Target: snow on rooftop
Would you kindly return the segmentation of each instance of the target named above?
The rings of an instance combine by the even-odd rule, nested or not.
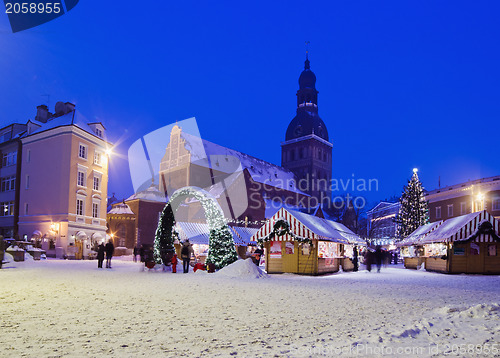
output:
[[[110,211],[109,210],[108,214],[127,214],[134,215],[134,213],[128,205],[124,203],[121,203],[114,205]]]
[[[230,173],[247,168],[254,181],[294,192],[305,194],[296,187],[295,176],[291,171],[241,152],[218,145],[185,132],[181,132],[181,136],[185,141],[185,148],[191,152],[191,161],[201,165],[210,165],[212,169],[218,170],[223,172]]]
[[[336,222],[293,210],[288,212],[314,233],[326,239],[330,239],[334,241],[350,244],[364,245],[366,243],[361,238],[341,223]]]
[[[41,127],[35,128],[29,135],[26,131],[23,137],[25,137],[59,127],[73,125],[99,138],[94,131],[89,125],[91,123],[79,110],[74,110],[66,114],[56,117],[52,117],[45,123],[34,120],[31,121]]]
[[[142,191],[136,193],[132,195],[128,198],[125,200],[128,201],[138,199],[153,201],[162,202],[166,203],[166,199],[164,194],[163,193],[159,191],[158,185],[152,183],[148,188]]]
[[[187,238],[193,244],[201,244],[208,245],[209,243],[210,229],[207,223],[176,222],[176,227],[177,231],[179,234],[179,239],[184,242]],[[248,245],[248,241],[250,241],[245,238],[248,236],[248,230],[240,230],[236,232],[235,228],[230,226],[230,232],[236,245],[241,245],[245,246]],[[238,228],[241,229],[247,229],[245,228]]]
[[[481,214],[483,213],[481,211],[472,213],[449,219],[443,222],[438,228],[428,235],[422,239],[422,243],[440,242],[447,241],[449,238],[457,233],[471,221]]]
[[[430,223],[423,225],[418,228],[406,238],[400,242],[399,241],[398,246],[407,246],[416,244],[421,240],[433,230],[434,230],[440,225],[444,222],[441,220],[442,221]]]

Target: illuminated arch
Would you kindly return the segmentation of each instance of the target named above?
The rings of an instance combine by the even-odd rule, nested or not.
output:
[[[237,255],[232,235],[224,217],[223,211],[215,198],[206,191],[198,187],[189,186],[177,190],[173,193],[163,210],[159,221],[155,236],[154,249],[154,258],[157,263],[162,263],[162,252],[174,252],[174,247],[175,233],[172,231],[175,224],[175,213],[182,202],[189,198],[194,198],[200,201],[202,207],[205,215],[210,232],[209,241],[209,251],[206,263],[214,263],[218,269],[226,266],[237,260]]]

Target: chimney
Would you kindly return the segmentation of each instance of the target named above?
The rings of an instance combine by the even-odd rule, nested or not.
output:
[[[68,102],[65,103],[66,107],[66,113],[68,113],[72,112],[75,108],[75,104]]]
[[[46,123],[49,117],[48,107],[45,105],[41,105],[37,106],[37,113],[35,119],[36,120],[43,123]]]

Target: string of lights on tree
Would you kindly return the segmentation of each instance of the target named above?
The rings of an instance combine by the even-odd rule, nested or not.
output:
[[[399,200],[400,206],[399,212],[394,220],[397,225],[396,236],[400,240],[408,236],[421,226],[429,223],[429,210],[428,203],[425,199],[423,188],[418,176],[418,169],[414,168],[412,178],[408,181],[408,185],[404,187],[402,194]]]

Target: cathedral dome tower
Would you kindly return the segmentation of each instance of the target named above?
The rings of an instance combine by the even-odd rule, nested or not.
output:
[[[310,63],[307,53],[304,68],[299,77],[299,88],[297,92],[297,104],[296,115],[289,124],[285,136],[285,140],[282,144],[282,166],[294,172],[298,179],[302,184],[301,189],[317,199],[319,203],[324,202],[326,197],[330,198],[329,183],[331,179],[332,167],[332,145],[329,141],[329,135],[325,124],[318,114],[318,92],[316,88],[316,76],[310,67]]]

